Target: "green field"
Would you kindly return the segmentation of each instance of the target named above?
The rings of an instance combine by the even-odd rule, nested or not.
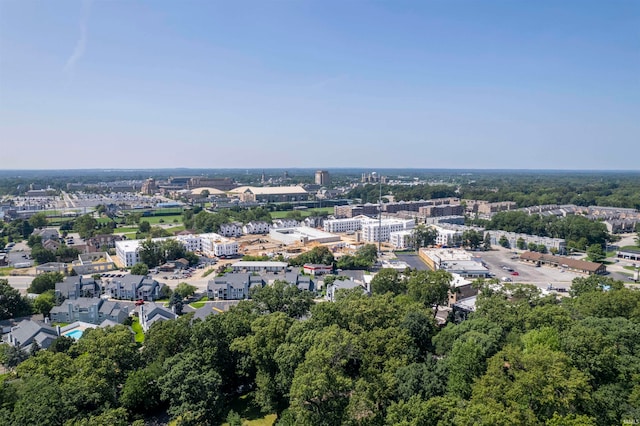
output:
[[[136,226],[132,226],[128,227],[123,227],[115,228],[114,231],[115,234],[121,234],[134,233],[138,231],[138,227]]]
[[[188,304],[195,309],[203,308],[208,300],[208,298],[209,297],[205,296],[198,301]]]
[[[252,394],[247,394],[230,403],[230,409],[233,410],[241,416],[243,420],[243,426],[272,426],[276,420],[276,414],[264,414],[253,400]],[[225,422],[222,426],[228,426],[229,424]]]
[[[161,223],[168,224],[172,224],[174,220],[178,220],[177,221],[176,223],[181,224],[182,222],[182,216],[180,215],[171,215],[167,216],[155,216],[143,217],[139,220],[148,222],[152,225],[156,225],[159,224],[161,220],[165,221]]]
[[[15,270],[14,269],[13,267],[3,267],[1,268],[0,269],[0,276],[6,276],[10,275],[11,271]]]

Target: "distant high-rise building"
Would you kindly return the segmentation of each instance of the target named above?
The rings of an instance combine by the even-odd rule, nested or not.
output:
[[[315,172],[315,183],[318,185],[325,186],[330,184],[330,176],[328,171],[320,170],[319,170]]]
[[[145,180],[143,184],[142,185],[141,192],[144,194],[149,195],[154,195],[158,188],[156,183],[154,179],[152,178],[148,178],[150,179]]]

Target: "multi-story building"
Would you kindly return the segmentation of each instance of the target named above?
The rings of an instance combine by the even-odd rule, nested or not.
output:
[[[202,247],[202,252],[206,255],[220,257],[233,256],[238,253],[238,242],[223,237],[218,234],[212,233],[200,235]]]
[[[352,218],[358,216],[364,215],[369,216],[377,216],[379,212],[379,205],[377,204],[368,203],[361,205],[348,205],[334,206],[334,216],[337,218]]]
[[[406,230],[413,229],[415,225],[415,221],[411,220],[392,219],[374,220],[370,219],[362,224],[362,235],[363,241],[372,243],[375,242],[386,242],[390,240],[391,233]]]
[[[253,221],[247,223],[243,228],[243,232],[246,234],[266,234],[270,232],[271,226],[270,224],[264,221]]]
[[[240,300],[249,298],[249,291],[252,286],[263,286],[264,284],[262,277],[248,273],[233,273],[221,277],[217,277],[207,283],[207,294],[210,299],[219,300]]]
[[[149,277],[140,275],[126,275],[122,277],[113,278],[106,287],[105,291],[111,298],[129,300],[145,300],[150,301],[158,299],[160,295],[160,290],[162,286],[159,282]]]
[[[188,251],[198,251],[208,255],[219,256],[231,256],[237,254],[238,250],[238,243],[215,233],[209,233],[207,234],[192,234],[180,235],[176,237],[159,238],[151,239],[154,241],[161,241],[169,239],[175,239],[183,244]],[[125,267],[131,267],[140,261],[139,251],[142,240],[127,240],[116,242],[116,253],[119,259]]]
[[[291,228],[299,226],[299,222],[297,220],[293,219],[275,219],[277,220],[273,220],[273,223],[272,228]]]
[[[318,185],[324,186],[329,185],[331,181],[329,172],[324,170],[319,170],[315,172],[315,183]]]
[[[390,237],[390,244],[397,250],[403,250],[409,248],[413,246],[413,238],[414,230],[402,230],[404,231],[391,232]]]
[[[233,222],[220,225],[219,234],[225,237],[238,237],[243,235],[243,227],[242,223],[238,222]]]
[[[73,300],[82,297],[99,297],[101,290],[100,285],[92,278],[84,278],[80,275],[74,276],[65,277],[63,281],[55,284],[55,294],[58,299],[68,299]]]
[[[52,308],[50,315],[53,322],[71,323],[76,321],[80,321],[98,325],[107,319],[121,324],[129,315],[128,309],[117,302],[113,301],[109,301],[99,298],[79,298],[74,300],[66,300],[59,306]]]
[[[424,206],[419,208],[419,213],[427,217],[459,216],[464,214],[465,210],[465,206],[458,204],[447,204],[449,205],[428,206]]]
[[[323,224],[323,230],[326,232],[336,233],[356,231],[361,230],[363,222],[371,220],[369,217],[362,215],[353,218],[335,219],[325,220]]]
[[[156,182],[153,178],[149,178],[143,182],[141,189],[141,193],[144,194],[149,195],[153,195],[157,192],[158,188]]]

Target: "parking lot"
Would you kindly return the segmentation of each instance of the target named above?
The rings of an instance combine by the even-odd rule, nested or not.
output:
[[[554,288],[567,289],[570,287],[573,278],[584,275],[575,273],[564,269],[543,266],[539,267],[518,260],[518,255],[512,250],[505,249],[501,247],[494,247],[493,250],[485,252],[473,252],[473,255],[481,259],[485,265],[494,276],[497,279],[508,278],[514,282],[521,283],[534,284],[542,289],[546,289],[548,284],[552,284]],[[416,254],[396,254],[398,259],[405,262],[415,269],[422,270],[429,269],[426,265]],[[511,271],[504,269],[505,268],[511,269]],[[518,275],[511,275],[516,272]]]

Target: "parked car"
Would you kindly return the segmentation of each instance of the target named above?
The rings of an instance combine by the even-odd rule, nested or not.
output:
[[[515,271],[514,271],[510,274],[514,276],[519,276],[519,272]]]

